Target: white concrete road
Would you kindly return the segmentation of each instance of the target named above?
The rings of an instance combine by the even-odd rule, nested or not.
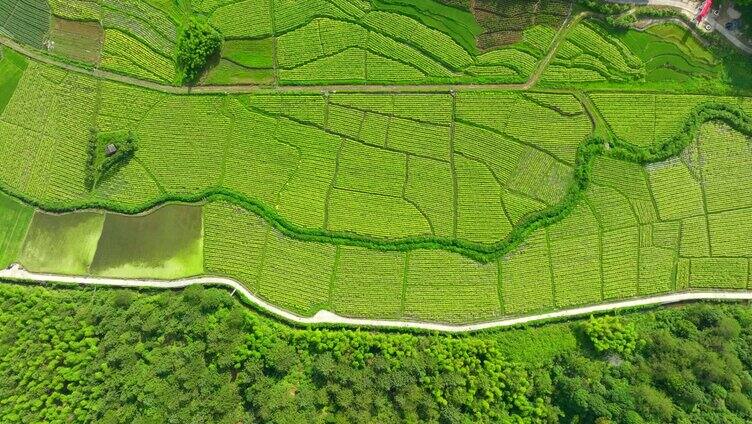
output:
[[[715,291],[687,292],[654,296],[560,310],[541,314],[523,316],[473,324],[457,325],[428,322],[364,319],[342,317],[331,312],[322,310],[312,317],[302,317],[268,303],[254,295],[241,284],[231,279],[216,277],[200,277],[168,281],[162,280],[120,279],[30,273],[15,264],[13,267],[0,271],[0,280],[7,282],[50,283],[60,283],[117,287],[175,289],[197,284],[206,285],[224,285],[241,294],[259,307],[289,322],[306,325],[331,324],[359,327],[398,328],[419,329],[452,333],[470,332],[488,329],[512,326],[546,320],[581,316],[627,308],[702,300],[716,300],[729,301],[752,300],[752,291]]]

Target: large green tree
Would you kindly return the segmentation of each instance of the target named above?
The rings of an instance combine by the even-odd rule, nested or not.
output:
[[[222,41],[222,35],[204,19],[199,17],[191,16],[182,29],[179,36],[177,44],[176,62],[177,66],[177,76],[180,83],[190,83],[195,82],[205,68],[212,56],[220,52]]]

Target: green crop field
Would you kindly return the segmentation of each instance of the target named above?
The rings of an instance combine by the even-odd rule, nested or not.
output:
[[[722,30],[734,13],[729,2],[718,2],[703,23],[691,20],[691,5],[663,1],[557,0],[0,0],[0,275],[0,418],[4,422],[409,423],[739,423],[752,421],[752,359],[749,304],[719,305],[752,294],[752,42],[752,6],[736,1],[742,28]],[[704,304],[661,309],[659,305],[704,298]]]
[[[168,84],[175,83],[175,48],[182,27],[192,15],[202,16],[225,37],[227,44],[209,71],[200,80],[208,85],[270,84],[277,83],[303,85],[326,83],[410,83],[475,81],[509,83],[521,83],[529,79],[551,46],[573,8],[571,0],[549,0],[533,3],[517,0],[509,2],[509,8],[489,2],[478,2],[472,7],[468,4],[446,4],[433,0],[406,2],[394,0],[317,0],[304,3],[294,0],[248,1],[151,1],[25,0],[17,7],[8,0],[0,2],[0,32],[37,48],[45,46],[53,54],[139,79]]]
[[[0,2],[0,34],[21,44],[3,48],[0,63],[0,266],[17,262],[32,271],[112,277],[169,279],[206,275],[234,278],[267,302],[306,317],[324,309],[344,316],[467,323],[681,290],[749,288],[752,235],[752,77],[742,71],[750,59],[713,38],[700,38],[679,20],[616,28],[579,4],[563,0],[521,1],[401,0],[141,1]],[[186,87],[177,86],[182,70],[176,54],[190,26],[198,22],[222,35],[221,46],[206,57],[199,76]],[[112,133],[128,134],[134,146],[106,179],[87,186],[87,158],[106,154],[91,138]]]
[[[175,205],[167,205],[145,216],[133,217],[107,213],[99,239],[96,252],[91,261],[89,271],[95,275],[118,277],[144,277],[169,279],[196,275],[203,273],[202,242],[202,210],[198,207]]]
[[[66,274],[82,274],[86,273],[94,255],[104,222],[103,214],[89,212],[55,215],[37,212],[34,216],[25,239],[19,261],[31,270],[39,272],[56,272]]]

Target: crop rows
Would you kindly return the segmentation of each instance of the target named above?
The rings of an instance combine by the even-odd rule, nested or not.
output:
[[[268,35],[272,32],[271,23],[271,14],[269,1],[246,0],[232,3],[222,6],[212,11],[210,22],[218,28],[226,38],[252,37],[256,37]]]
[[[481,29],[472,13],[436,4],[428,15],[388,2],[375,4],[365,1],[335,0],[318,0],[301,3],[293,0],[245,1],[207,1],[194,5],[195,9],[209,18],[210,23],[221,31],[227,40],[276,40],[280,82],[290,84],[345,83],[403,83],[485,81],[517,83],[526,81],[548,50],[568,6],[565,2],[543,2],[539,5],[517,5],[524,10],[525,18],[490,16],[490,21],[478,15],[481,25],[504,26],[517,19],[523,25],[511,24],[517,34],[509,44],[483,38],[493,33],[480,35]],[[54,0],[52,6],[58,15],[74,21],[99,22],[106,32],[102,52],[102,68],[146,80],[173,84],[173,56],[180,24],[185,20],[185,11],[172,4],[157,4],[135,0],[91,2]],[[7,22],[1,29],[21,41],[41,48],[50,25],[50,11],[46,1],[25,0],[17,4],[0,3],[0,23]],[[215,74],[210,74],[205,83],[222,84],[249,82],[261,83],[270,81],[271,73],[252,75],[225,62],[219,62]]]
[[[569,31],[565,40],[561,43],[553,60],[541,77],[541,84],[565,84],[608,81],[613,82],[623,82],[639,80],[645,76],[645,65],[622,41],[608,33],[605,29],[597,24],[585,22],[578,24]]]
[[[48,188],[47,196],[50,200],[59,202],[75,197],[84,195],[85,168],[81,166],[71,166],[72,163],[81,164],[86,162],[87,153],[86,148],[87,144],[79,141],[89,137],[90,125],[86,125],[87,121],[95,114],[97,90],[96,81],[76,75],[69,75],[58,87],[59,95],[54,98],[58,101],[47,107],[53,108],[54,113],[46,127],[46,131],[55,139],[53,150],[54,159],[50,161]]]
[[[456,236],[463,239],[470,239],[485,242],[492,242],[501,238],[511,230],[512,226],[506,216],[501,195],[501,188],[490,169],[482,163],[458,155],[454,160],[456,171],[458,188],[457,197],[457,207],[458,223]]]
[[[175,70],[173,62],[160,54],[149,48],[137,40],[122,32],[112,29],[105,29],[104,35],[105,39],[100,65],[104,69],[110,69],[114,71],[127,73],[148,80],[163,82],[169,82],[173,80]]]
[[[396,40],[409,43],[421,50],[427,52],[445,65],[453,69],[461,69],[471,64],[473,60],[469,53],[457,44],[447,35],[438,31],[427,28],[416,21],[402,15],[380,12],[374,12],[367,15],[363,22],[366,26],[375,30],[389,35]]]
[[[164,12],[157,9],[145,2],[134,0],[113,2],[104,2],[103,7],[102,26],[106,29],[116,30],[127,35],[143,46],[156,52],[165,57],[172,57],[177,39],[177,24],[170,19]],[[116,48],[110,48],[111,51],[116,52]],[[107,39],[105,39],[105,48],[107,48]]]
[[[165,189],[175,193],[191,193],[204,190],[217,185],[220,179],[222,170],[222,143],[218,143],[214,135],[227,133],[231,127],[230,120],[217,110],[219,103],[218,99],[198,96],[186,98],[170,97],[153,108],[142,118],[134,132],[139,140],[139,156]],[[195,122],[202,122],[201,126],[194,125]]]
[[[50,7],[46,0],[2,0],[0,3],[0,33],[5,33],[21,42],[41,49],[49,30],[51,19]]]
[[[521,245],[501,259],[484,264],[428,244],[378,253],[379,243],[437,237],[465,242],[497,242],[541,208],[561,203],[574,181],[571,157],[548,154],[555,131],[585,132],[582,111],[570,95],[464,92],[455,95],[390,95],[378,94],[203,96],[172,96],[71,75],[37,64],[28,69],[1,118],[0,131],[5,132],[2,157],[28,160],[5,160],[0,179],[3,187],[53,208],[85,204],[92,198],[108,200],[107,208],[137,208],[167,196],[197,200],[202,192],[222,193],[206,200],[206,272],[233,276],[273,303],[307,315],[322,307],[370,316],[386,315],[429,320],[468,321],[629,296],[666,292],[678,287],[740,287],[742,265],[752,254],[748,234],[732,226],[751,220],[743,194],[737,202],[706,208],[704,197],[732,196],[718,188],[745,177],[749,155],[744,138],[717,124],[698,126],[699,140],[675,158],[642,166],[609,157],[593,160],[590,181],[562,221],[551,221],[521,239]],[[104,122],[113,129],[132,128],[140,140],[137,156],[100,191],[90,195],[77,189],[78,160],[74,142],[95,122]],[[274,219],[283,219],[304,235],[319,229],[350,237],[367,237],[371,245],[349,246],[306,237],[294,238]],[[552,129],[532,124],[526,134],[517,123],[526,116],[550,116]],[[723,264],[716,275],[708,270],[709,258]],[[387,268],[396,268],[381,283],[373,277]],[[365,294],[359,292],[357,267],[362,266]],[[370,144],[363,137],[369,124],[376,136]],[[628,149],[612,139],[613,146],[603,152]],[[722,169],[717,162],[729,162],[732,156],[734,166]],[[98,116],[92,109],[100,90]],[[59,192],[56,181],[68,183]],[[609,124],[616,118],[602,113]],[[371,309],[365,299],[375,298]],[[236,204],[216,203],[221,198]]]
[[[347,316],[389,318],[397,318],[401,317],[402,294],[404,281],[405,254],[398,252],[379,252],[361,248],[340,247],[338,265],[332,282],[331,297],[331,308],[339,314]]]
[[[442,237],[451,237],[454,231],[453,224],[453,192],[447,188],[452,187],[453,179],[450,164],[421,157],[409,156],[407,164],[407,173],[408,177],[404,187],[404,196],[406,200],[416,205],[425,216],[430,225],[434,235]]]
[[[87,0],[48,0],[53,15],[59,17],[75,21],[98,21],[101,17],[101,6],[99,2]]]
[[[752,155],[750,155],[749,139],[738,132],[733,132],[727,127],[720,125],[706,125],[701,131],[695,160],[688,162],[696,177],[701,175],[708,214],[711,213],[752,207]]]
[[[275,27],[276,33],[282,33],[290,30],[308,22],[317,17],[325,17],[333,19],[340,19],[349,20],[353,17],[345,13],[332,2],[325,0],[311,0],[304,3],[297,0],[273,0],[273,10]]]
[[[525,32],[531,28],[540,28],[555,29],[561,25],[572,4],[565,0],[556,0],[533,2],[529,2],[522,0],[506,0],[502,1],[480,0],[473,3],[474,8],[473,12],[478,22],[482,27],[483,32],[478,38],[478,44],[481,49],[485,50],[501,46],[509,45],[525,38]]]
[[[47,74],[45,68],[30,64],[21,79],[17,88],[2,114],[2,133],[0,151],[8,164],[2,169],[2,178],[36,197],[46,200],[50,177],[46,171],[53,157],[54,140],[48,130],[60,106],[48,99],[46,95],[55,93],[57,84],[54,78],[61,75]]]
[[[23,241],[33,214],[33,209],[22,204],[4,194],[0,193],[0,267],[5,268],[16,260],[21,250]]]

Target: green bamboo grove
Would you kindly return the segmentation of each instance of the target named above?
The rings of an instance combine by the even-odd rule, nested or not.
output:
[[[303,227],[291,222],[272,209],[258,201],[223,187],[217,187],[192,195],[167,195],[153,201],[134,207],[111,204],[105,201],[93,201],[80,204],[43,203],[22,194],[4,184],[0,188],[5,193],[42,210],[55,213],[71,212],[84,209],[102,209],[125,214],[137,214],[166,203],[174,202],[191,203],[219,201],[226,201],[255,214],[262,218],[285,236],[302,241],[361,247],[384,251],[410,251],[420,249],[441,249],[460,254],[481,263],[491,262],[512,251],[536,230],[558,222],[570,214],[580,201],[590,182],[593,162],[596,157],[602,156],[643,165],[663,161],[678,155],[693,141],[701,126],[709,121],[719,121],[748,136],[752,136],[752,118],[739,106],[713,102],[699,104],[693,109],[683,123],[681,131],[662,141],[646,147],[640,147],[616,136],[590,135],[577,149],[574,170],[574,180],[559,203],[546,209],[530,214],[512,228],[506,238],[494,243],[483,243],[453,238],[430,236],[420,236],[392,239]]]

